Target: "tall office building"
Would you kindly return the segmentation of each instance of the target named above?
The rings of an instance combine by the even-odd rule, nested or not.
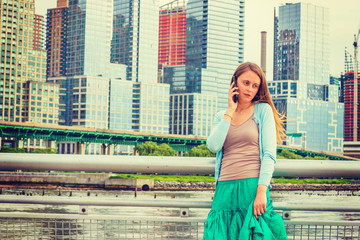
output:
[[[162,133],[169,133],[169,85],[158,83],[157,78],[158,48],[159,14],[158,7],[158,1],[154,0],[145,1],[129,0],[114,0],[113,23],[113,36],[111,44],[111,62],[123,64],[126,66],[126,80],[133,82],[132,121],[132,130],[141,132]]]
[[[93,0],[68,1],[64,0],[58,0],[57,8],[49,9],[47,13],[47,43],[48,61],[47,72],[49,77],[58,76],[100,76],[114,78],[126,78],[119,73],[123,67],[121,64],[114,64],[110,62],[113,19],[112,13],[113,11],[113,0],[102,1],[101,4],[97,1]]]
[[[185,0],[176,0],[172,2],[167,4],[160,7],[159,14],[159,39],[158,62],[159,70],[164,66],[170,66],[185,65],[186,38],[186,17]]]
[[[41,21],[42,17],[35,15],[34,0],[3,0],[1,3],[2,26],[1,47],[0,80],[0,120],[12,122],[32,122],[48,124],[57,124],[58,114],[58,86],[55,84],[48,84],[45,82],[46,78],[46,51],[41,49]]]
[[[68,24],[67,20],[68,16],[69,8],[68,0],[57,0],[57,8],[49,9],[47,11],[47,27],[46,36],[47,40],[46,44],[47,54],[47,77],[66,76],[66,60],[67,38],[67,28]]]
[[[330,57],[329,34],[329,10],[326,8],[306,3],[299,3],[291,4],[289,3],[279,7],[279,16],[274,20],[277,34],[275,37],[276,43],[274,52],[278,53],[274,57],[274,80],[297,80],[304,81],[315,84],[329,84],[329,61]]]
[[[355,116],[354,111],[354,69],[350,69],[353,70],[348,72],[341,76],[341,82],[343,87],[342,91],[345,108],[344,117],[344,155],[360,158],[359,144],[360,140],[360,132],[357,128],[357,138],[354,134],[354,121]],[[358,106],[357,118],[358,126],[359,124],[360,114],[360,110]],[[360,74],[358,74],[358,86],[360,86]],[[358,97],[360,92],[358,88]]]
[[[289,135],[286,140],[286,144],[303,148],[341,153],[343,144],[343,124],[344,104],[339,102],[339,93],[337,85],[330,84],[329,63],[329,12],[327,8],[317,6],[307,3],[296,3],[279,6],[279,15],[274,18],[275,25],[274,48],[274,81],[267,82],[276,107],[279,112],[285,114],[287,119],[286,130]],[[297,137],[300,132],[302,137]]]
[[[113,12],[113,0],[105,0],[100,2],[96,0],[80,0],[78,1],[69,1],[69,10],[67,22],[67,40],[66,63],[66,75],[69,76],[83,75],[90,76],[101,76],[114,78],[119,77],[123,78],[118,72],[119,64],[114,64],[110,63],[110,52],[112,36],[113,17],[110,12]]]
[[[187,22],[186,45],[186,75],[188,82],[186,87],[187,91],[205,94],[216,95],[219,109],[227,109],[227,104],[228,88],[232,75],[239,64],[243,62],[244,46],[244,9],[245,1],[241,0],[223,1],[189,0],[187,4]]]
[[[186,42],[185,65],[173,66],[164,67],[163,82],[171,84],[171,91],[170,116],[170,133],[206,136],[210,133],[214,113],[222,109],[226,109],[227,105],[228,88],[232,76],[236,68],[243,62],[244,46],[244,1],[240,0],[222,1],[189,0],[186,6]],[[190,109],[189,106],[195,106],[200,109]],[[181,101],[189,101],[189,104],[184,102]]]
[[[46,29],[44,18],[43,16],[36,14],[34,16],[34,39],[33,37],[34,43],[34,48],[37,49],[45,49],[45,41],[46,35],[45,37],[46,32],[45,27]]]
[[[111,44],[111,62],[116,63],[125,64],[127,68],[126,73],[126,79],[135,82],[140,82],[157,83],[157,71],[158,51],[158,28],[159,24],[158,19],[159,15],[158,8],[158,4],[157,0],[138,1],[139,0],[114,0],[113,23],[113,28]]]
[[[354,139],[354,130],[353,132],[354,126],[354,75],[354,71],[350,72],[346,72],[344,76],[342,76],[342,81],[344,84],[344,103],[345,107],[344,124],[344,141],[351,142],[353,142],[360,141],[360,133],[359,129],[357,135],[357,139]],[[360,75],[358,78],[358,87],[360,84]],[[360,119],[360,113],[358,110],[358,119]]]

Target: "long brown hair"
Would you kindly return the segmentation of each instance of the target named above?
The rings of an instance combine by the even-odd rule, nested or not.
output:
[[[253,99],[252,102],[259,103],[267,103],[271,106],[273,113],[276,127],[277,141],[278,144],[281,144],[283,139],[285,138],[285,130],[283,126],[283,120],[285,119],[284,115],[280,114],[279,114],[274,105],[269,91],[268,88],[265,75],[261,68],[256,64],[254,63],[249,62],[245,62],[239,66],[238,67],[235,71],[234,75],[236,79],[245,72],[250,70],[251,71],[258,75],[260,79],[260,84],[259,89],[257,93]]]

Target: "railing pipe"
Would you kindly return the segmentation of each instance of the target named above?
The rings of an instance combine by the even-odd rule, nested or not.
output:
[[[10,170],[55,171],[75,171],[98,172],[138,173],[178,174],[207,175],[214,173],[214,158],[184,157],[143,156],[117,156],[95,155],[90,155],[28,154],[0,153],[0,171]],[[278,159],[275,168],[274,176],[295,177],[331,177],[354,178],[359,178],[360,174],[360,161],[311,160]]]
[[[118,206],[141,207],[155,207],[178,208],[211,208],[212,201],[173,200],[154,200],[122,199],[110,200],[112,199],[95,199],[90,197],[86,199],[78,197],[64,198],[66,197],[28,196],[0,196],[0,203],[23,204],[33,204],[56,205],[76,205],[99,206]],[[325,211],[348,212],[360,212],[360,206],[342,205],[306,204],[302,205],[282,204],[274,203],[273,205],[275,210],[294,211]]]

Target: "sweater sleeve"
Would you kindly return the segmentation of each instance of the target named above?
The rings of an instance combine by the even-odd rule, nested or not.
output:
[[[267,103],[263,109],[262,116],[260,126],[262,129],[261,133],[262,133],[261,137],[262,153],[262,159],[261,163],[259,180],[258,184],[269,186],[270,185],[270,181],[272,177],[274,169],[274,165],[276,161],[276,145],[277,147],[276,130],[275,121],[272,109]]]
[[[223,119],[224,113],[220,112],[216,114],[214,121],[214,126],[207,140],[206,144],[208,148],[210,151],[215,153],[219,152],[222,148],[225,141],[230,124],[229,122]]]

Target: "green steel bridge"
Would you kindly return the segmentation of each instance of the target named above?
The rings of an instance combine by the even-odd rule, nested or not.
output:
[[[53,141],[57,144],[61,142],[98,143],[108,145],[134,145],[141,144],[147,141],[152,141],[160,144],[165,143],[172,147],[175,151],[190,151],[193,147],[206,143],[206,137],[199,137],[182,135],[160,134],[156,134],[140,132],[117,130],[99,129],[80,127],[56,125],[56,126],[40,124],[24,123],[12,123],[0,121],[0,138],[12,138],[17,142],[17,146],[19,146],[19,141],[26,141],[29,139],[39,139]]]
[[[57,126],[28,123],[12,123],[0,121],[0,137],[13,139],[16,141],[18,146],[19,141],[25,142],[29,139],[41,139],[55,142],[55,146],[61,142],[75,142],[88,144],[91,143],[98,143],[108,145],[134,145],[141,144],[147,141],[152,141],[158,144],[166,143],[176,151],[186,152],[190,150],[194,147],[206,143],[206,138],[193,136],[165,134],[156,134],[141,132],[115,130],[101,129],[55,125]],[[312,156],[310,157],[320,156],[327,157],[332,160],[359,160],[354,158],[321,151],[310,150],[279,145],[277,149],[278,153],[285,149],[303,156]]]

